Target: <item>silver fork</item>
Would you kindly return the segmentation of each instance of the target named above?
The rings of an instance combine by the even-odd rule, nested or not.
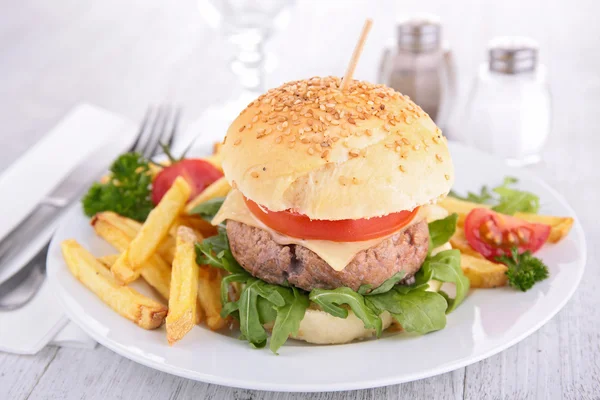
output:
[[[160,153],[160,144],[171,146],[177,130],[181,112],[179,107],[164,105],[163,106],[149,107],[146,113],[136,137],[135,141],[129,151],[140,152],[145,158],[150,158]],[[18,309],[26,305],[36,294],[45,278],[45,268],[48,242],[20,270],[7,280],[0,284],[0,311],[9,311]],[[28,239],[38,226],[40,221],[31,221],[31,215],[18,225],[29,224],[25,229],[15,230],[5,237],[0,246],[0,266],[14,258],[18,251],[19,244]],[[44,199],[41,204],[50,208],[54,216],[69,208],[68,206],[73,203],[73,196],[61,196]],[[87,181],[85,187],[78,188],[79,194],[92,183]],[[54,226],[60,217],[54,219]],[[75,201],[80,200],[78,194]]]

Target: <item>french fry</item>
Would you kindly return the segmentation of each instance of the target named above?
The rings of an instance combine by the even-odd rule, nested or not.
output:
[[[156,207],[152,210],[137,235],[115,263],[111,269],[114,275],[121,281],[125,283],[129,283],[137,278],[144,263],[151,255],[155,253],[160,244],[168,234],[171,226],[186,204],[191,192],[191,188],[184,178],[178,176],[170,188]]]
[[[221,151],[223,146],[223,142],[215,142],[215,143],[213,147],[213,154],[210,156],[203,158],[207,161],[221,171],[222,171],[222,155]]]
[[[214,268],[207,266],[200,266],[199,271],[198,294],[199,301],[205,313],[207,324],[211,330],[219,330],[227,325],[227,320],[222,318],[220,314],[221,313],[222,305],[220,297],[220,289],[222,276],[220,271]]]
[[[461,267],[465,275],[469,280],[472,288],[493,288],[507,285],[507,278],[506,274],[507,268],[504,264],[496,263],[490,261],[482,257],[477,257],[462,253],[461,256]]]
[[[74,240],[65,240],[61,245],[63,256],[69,269],[74,276],[111,308],[124,317],[132,321],[144,329],[155,329],[162,325],[167,314],[167,307],[143,295],[131,288],[119,284],[112,276],[110,272],[91,254]]]
[[[570,217],[563,217],[542,215],[525,213],[515,213],[515,217],[520,218],[532,223],[539,223],[549,225],[551,228],[550,234],[547,241],[551,243],[556,243],[566,237],[570,231],[574,222],[574,219]]]
[[[458,199],[451,197],[447,197],[436,204],[446,209],[450,214],[454,213],[458,213],[458,218],[457,225],[463,227],[465,219],[467,215],[472,210],[476,208],[491,208],[490,205],[474,203]]]
[[[185,210],[188,215],[197,205],[217,197],[221,197],[227,195],[231,189],[231,187],[224,176],[210,185],[206,188],[197,196],[188,203]]]
[[[163,297],[168,300],[169,299],[171,279],[171,268],[158,254],[154,254],[145,262],[143,267],[140,272],[143,279],[151,286]],[[114,247],[117,251],[122,252],[126,250],[135,236],[135,231],[126,232],[111,224],[111,220],[106,218],[107,213],[98,213],[92,220],[93,227],[96,233]],[[114,265],[117,260],[108,260],[110,266]],[[120,228],[128,228],[122,226]]]
[[[142,226],[143,225],[139,222],[109,211],[98,213],[97,217],[101,218],[133,238],[137,235]],[[171,236],[167,236],[159,246],[157,250],[158,253],[169,265],[172,264],[175,248],[175,238]]]
[[[109,254],[111,255],[107,255],[96,258],[99,262],[109,269],[111,268],[111,267],[116,261],[120,255],[121,254]]]
[[[169,303],[169,313],[166,319],[167,341],[171,345],[183,338],[197,323],[197,307],[198,281],[199,277],[198,272],[198,266],[195,260],[196,257],[194,245],[196,241],[196,237],[193,231],[189,228],[182,226],[177,230],[176,249],[175,256],[172,268],[171,291]]]
[[[517,212],[514,216],[531,223],[539,223],[548,225],[552,228],[547,242],[555,243],[567,236],[574,222],[573,218],[569,217],[561,217]],[[457,225],[461,227],[464,226],[464,222],[468,213],[475,208],[491,208],[491,205],[479,204],[470,202],[450,197],[447,197],[437,204],[444,208],[450,213],[457,213],[459,217]]]

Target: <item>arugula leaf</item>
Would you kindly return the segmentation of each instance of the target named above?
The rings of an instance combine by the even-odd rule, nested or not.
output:
[[[221,207],[226,197],[217,197],[202,203],[198,205],[191,210],[190,214],[194,214],[198,215],[203,219],[209,222],[211,222],[214,217],[217,213]]]
[[[547,266],[538,258],[533,256],[529,250],[521,254],[518,253],[518,248],[514,247],[511,250],[511,256],[505,256],[497,257],[496,260],[506,265],[508,269],[506,272],[509,284],[514,288],[524,292],[530,289],[537,282],[545,279],[550,275]]]
[[[351,289],[346,287],[342,287],[332,290],[318,289],[314,289],[310,292],[309,299],[320,306],[326,312],[336,317],[343,318],[347,318],[348,314],[348,310],[339,306],[345,304],[349,306],[357,317],[363,321],[365,328],[370,329],[375,329],[378,337],[382,331],[382,322],[380,317],[376,314],[365,303],[364,297]]]
[[[455,191],[450,191],[449,196],[462,200],[474,203],[485,204],[491,201],[493,197],[489,190],[488,186],[483,186],[481,189],[479,194],[472,192],[467,192],[467,196],[462,196],[458,195]]]
[[[407,287],[397,291],[398,287],[386,293],[367,297],[366,301],[369,307],[380,313],[384,311],[389,311],[393,318],[397,320],[405,331],[423,334],[442,329],[446,326],[446,315],[447,303],[443,296],[435,292],[430,292],[423,290],[411,290]]]
[[[250,275],[246,273],[234,273],[226,276],[222,278],[221,283],[221,302],[223,306],[221,316],[224,318],[238,310],[236,306],[228,305],[236,302],[229,302],[229,285],[234,282],[239,282],[244,283],[249,279]],[[238,320],[240,315],[235,315]]]
[[[492,189],[491,193],[487,186],[483,186],[479,195],[471,192],[465,197],[459,196],[454,192],[450,192],[450,196],[463,200],[483,204],[493,204],[492,210],[505,214],[512,215],[517,212],[536,213],[539,211],[539,197],[532,193],[512,188],[510,186],[518,182],[518,179],[513,177],[505,177],[503,183],[499,186]]]
[[[491,209],[504,214],[512,215],[517,212],[532,213],[538,213],[540,205],[538,196],[529,192],[512,189],[505,187],[500,187],[493,190],[500,195],[499,203]]]
[[[196,262],[200,265],[208,265],[223,269],[233,274],[240,273],[247,273],[239,264],[231,252],[225,229],[221,227],[218,230],[218,235],[210,237],[195,245],[196,255]]]
[[[383,293],[388,291],[405,277],[406,273],[403,271],[399,271],[391,277],[386,280],[379,286],[375,289],[371,290],[372,284],[364,284],[360,286],[357,291],[359,295],[363,295],[376,294]]]
[[[429,235],[431,240],[431,249],[436,248],[444,244],[449,241],[454,234],[456,230],[456,226],[458,219],[458,213],[453,213],[445,218],[438,220],[432,222],[428,224],[429,231]]]
[[[107,183],[94,183],[83,198],[82,203],[84,212],[89,218],[102,211],[112,211],[124,216],[141,222],[145,220],[154,206],[151,200],[151,187],[152,181],[148,161],[138,153],[125,153],[118,157],[110,167],[110,176]]]
[[[444,282],[454,283],[456,288],[456,292],[455,299],[449,299],[447,313],[452,312],[464,299],[469,289],[470,285],[469,279],[465,276],[460,266],[460,251],[455,249],[441,252],[432,257],[428,257],[425,262],[423,267],[430,268],[432,272],[432,278],[439,281]]]
[[[270,341],[270,348],[273,353],[277,354],[278,349],[283,345],[291,334],[297,334],[300,326],[310,302],[307,296],[294,287],[290,289],[280,290],[285,300],[283,306],[275,306],[276,316]]]
[[[390,290],[399,282],[404,278],[406,274],[403,270],[395,274],[382,283],[382,284],[367,294],[370,295],[374,295],[386,292]]]
[[[259,296],[257,305],[259,317],[260,321],[263,325],[269,323],[274,322],[277,316],[277,312],[272,303],[265,299]]]
[[[238,304],[239,302],[240,329],[242,334],[251,345],[256,348],[263,348],[266,344],[268,335],[260,320],[257,303],[258,301],[259,294],[256,287],[261,285],[263,282],[257,279],[249,278],[245,288],[242,292]]]

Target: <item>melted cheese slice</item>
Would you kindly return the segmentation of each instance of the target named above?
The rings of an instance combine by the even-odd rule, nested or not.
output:
[[[258,219],[254,215],[247,207],[242,194],[239,190],[232,189],[218,212],[212,221],[212,225],[217,225],[226,220],[232,220],[264,230],[270,233],[274,241],[281,245],[295,244],[303,246],[309,249],[315,253],[331,266],[336,271],[341,271],[350,263],[357,253],[377,245],[389,237],[426,218],[427,220],[440,218],[442,211],[447,214],[441,207],[435,206],[422,206],[418,214],[409,224],[398,231],[386,236],[379,238],[365,241],[355,242],[338,242],[323,240],[306,240],[287,236],[277,232],[267,226]],[[446,217],[443,214],[441,218]]]

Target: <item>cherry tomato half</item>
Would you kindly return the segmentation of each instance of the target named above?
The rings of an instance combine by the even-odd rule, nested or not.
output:
[[[178,176],[182,176],[190,185],[192,189],[190,200],[194,198],[204,190],[208,186],[223,176],[223,173],[207,161],[200,159],[184,159],[164,168],[162,171],[157,174],[152,186],[152,200],[155,205],[159,203],[162,198],[172,185],[175,180]]]
[[[520,254],[526,251],[536,252],[546,241],[550,233],[551,227],[544,224],[531,223],[512,216],[501,214],[485,208],[475,208],[467,216],[464,224],[465,236],[470,246],[489,260],[496,261],[496,257],[510,254],[511,249],[516,246]]]
[[[294,237],[303,239],[326,240],[340,242],[352,242],[369,240],[388,235],[398,230],[409,223],[418,212],[418,208],[412,211],[403,211],[380,217],[366,219],[346,220],[312,220],[304,215],[289,211],[282,211],[276,212],[265,210],[249,199],[245,199],[247,205],[253,214],[266,225],[278,232]]]

